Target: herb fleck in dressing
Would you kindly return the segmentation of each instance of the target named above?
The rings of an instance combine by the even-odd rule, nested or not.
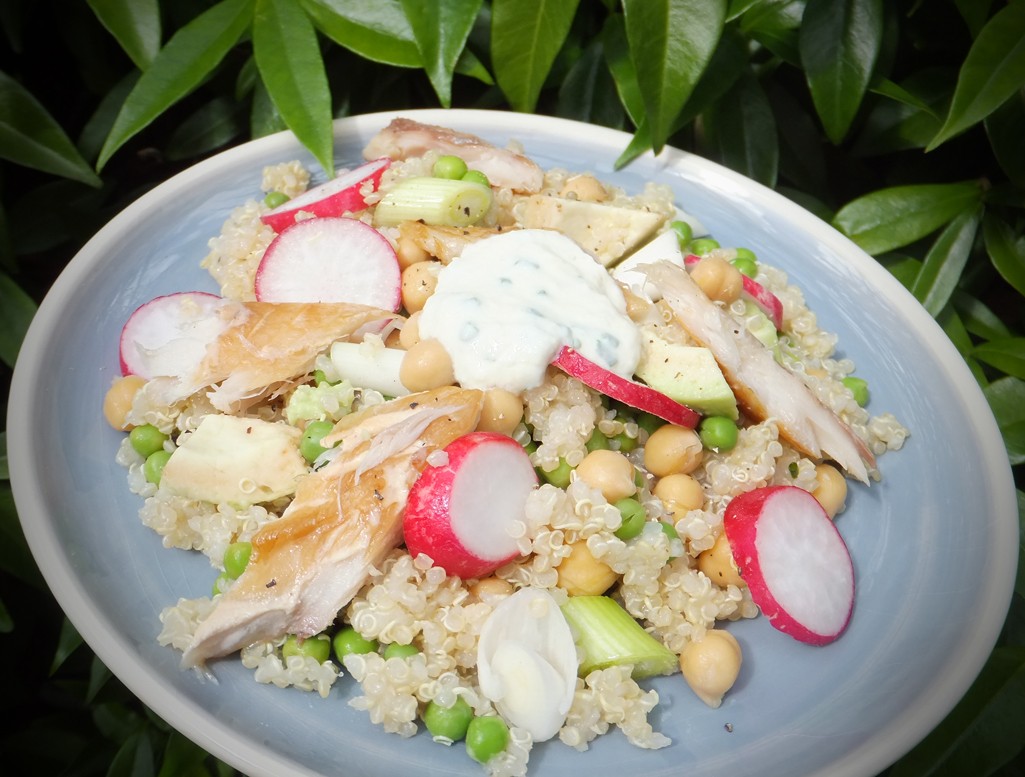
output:
[[[564,345],[570,346],[592,361],[621,376],[630,378],[640,358],[641,334],[627,314],[623,293],[617,284],[594,258],[565,236],[550,230],[522,229],[499,234],[470,245],[440,273],[437,287],[420,314],[419,329],[421,337],[438,339],[452,358],[456,380],[464,387],[484,389],[498,387],[515,393],[542,384],[546,368]]]

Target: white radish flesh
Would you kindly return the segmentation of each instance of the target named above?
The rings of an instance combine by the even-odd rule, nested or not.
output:
[[[365,196],[375,190],[384,172],[390,164],[391,159],[381,158],[367,163],[337,176],[299,195],[261,216],[261,220],[278,233],[293,224],[300,213],[310,214],[317,217],[341,216],[347,213],[363,210],[367,207]]]
[[[736,496],[727,507],[724,519],[724,530],[736,562],[755,602],[775,628],[807,644],[824,645],[838,638],[849,622],[854,605],[854,577],[852,561],[843,539],[815,497],[803,489],[793,486],[767,486]]]
[[[407,550],[414,557],[423,552],[448,574],[466,579],[484,576],[521,555],[512,531],[516,525],[526,523],[525,504],[529,493],[537,486],[537,477],[525,450],[512,438],[496,433],[479,431],[462,436],[445,448],[446,461],[426,468],[410,490],[403,527]]]
[[[255,281],[255,295],[259,302],[346,302],[395,311],[401,305],[401,274],[395,251],[385,237],[372,227],[358,220],[342,217],[326,217],[299,221],[282,231],[267,248],[258,268]]]
[[[158,297],[138,307],[126,321],[120,336],[120,364],[123,375],[136,375],[148,380],[158,377],[187,375],[202,361],[208,346],[217,339],[228,323],[216,314],[224,302],[220,296],[205,292],[179,292]]]

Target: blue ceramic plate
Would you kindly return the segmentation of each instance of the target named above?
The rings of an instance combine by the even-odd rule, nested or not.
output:
[[[584,755],[556,741],[534,747],[530,775],[761,775],[867,777],[883,769],[923,738],[965,692],[996,640],[1012,591],[1018,541],[1017,512],[1010,470],[993,417],[968,369],[932,319],[886,271],[828,225],[767,188],[698,157],[669,149],[614,172],[613,163],[630,138],[623,133],[553,118],[506,113],[449,110],[406,113],[414,118],[475,133],[501,145],[517,139],[542,166],[591,171],[636,193],[649,179],[672,186],[681,207],[697,216],[723,244],[749,246],[765,261],[783,267],[804,291],[823,328],[840,334],[840,347],[871,385],[873,412],[892,411],[912,432],[904,450],[881,457],[882,483],[853,489],[838,525],[852,552],[859,586],[853,621],[841,640],[826,648],[807,647],[773,630],[764,618],[730,626],[746,656],[740,679],[719,710],[704,707],[678,675],[653,682],[662,699],[651,720],[674,744],[659,751],[639,751],[616,731],[598,739]],[[356,693],[353,681],[339,680],[329,697],[258,684],[237,660],[216,664],[217,683],[178,669],[179,653],[157,645],[160,610],[181,598],[205,595],[212,584],[209,562],[198,554],[169,550],[138,519],[139,498],[128,492],[124,471],[113,459],[120,437],[102,419],[102,397],[118,370],[117,341],[121,325],[137,305],[159,294],[188,289],[218,291],[199,263],[232,208],[259,193],[262,166],[297,158],[314,163],[291,135],[281,134],[242,145],[195,166],[144,195],[99,232],[69,264],[44,301],[24,343],[9,402],[8,441],[11,471],[19,515],[35,557],[62,608],[105,664],[154,711],[200,745],[252,777],[304,775],[481,775],[460,746],[445,749],[423,733],[407,741],[384,733],[345,702]],[[393,117],[381,113],[341,120],[336,125],[337,163],[355,165],[365,142]]]

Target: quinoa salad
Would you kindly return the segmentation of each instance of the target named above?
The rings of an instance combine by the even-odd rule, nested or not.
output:
[[[852,567],[839,533],[847,494],[881,479],[880,456],[900,449],[910,432],[876,403],[834,334],[822,330],[798,287],[755,246],[731,246],[708,233],[664,185],[626,192],[584,170],[542,169],[515,144],[504,148],[452,129],[397,119],[368,142],[362,162],[319,184],[297,160],[264,168],[261,189],[233,210],[199,262],[220,289],[139,300],[119,343],[121,370],[104,399],[105,418],[124,435],[116,456],[141,504],[138,516],[170,552],[204,554],[210,561],[210,595],[168,603],[159,616],[159,643],[182,654],[182,667],[216,677],[218,662],[241,660],[256,682],[320,695],[324,704],[339,703],[334,685],[359,686],[350,703],[390,735],[426,737],[461,750],[489,776],[527,775],[534,745],[587,750],[594,739],[616,729],[639,749],[659,749],[672,743],[648,721],[660,698],[648,679],[666,674],[709,707],[718,708],[747,667],[730,623],[765,616],[784,638],[821,646],[844,637],[855,595]],[[819,561],[795,563],[793,531]]]

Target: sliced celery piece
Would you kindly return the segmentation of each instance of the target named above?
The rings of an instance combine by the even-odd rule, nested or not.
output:
[[[606,596],[572,596],[562,605],[561,610],[574,631],[584,656],[578,672],[582,678],[592,671],[620,665],[633,665],[632,675],[634,679],[671,674],[679,670],[679,657],[645,631],[637,621],[614,600]]]
[[[487,212],[492,202],[492,193],[489,187],[476,182],[432,177],[413,177],[401,181],[383,195],[375,208],[374,221],[377,226],[395,226],[404,221],[422,221],[430,225],[458,227],[475,225]]]

